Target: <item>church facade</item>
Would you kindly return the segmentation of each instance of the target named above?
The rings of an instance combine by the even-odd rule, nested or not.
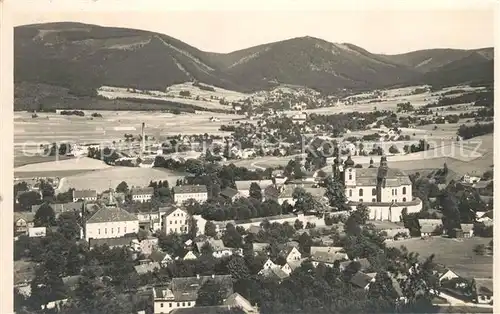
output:
[[[419,212],[422,208],[422,203],[420,199],[412,196],[412,184],[408,176],[402,171],[398,169],[389,168],[386,157],[382,155],[379,167],[363,168],[354,168],[354,163],[350,156],[344,163],[338,158],[334,161],[333,170],[334,176],[345,184],[345,194],[349,202],[348,204],[353,210],[360,204],[366,205],[370,210],[369,220],[387,220],[393,222],[397,222],[401,221],[401,214],[404,208],[410,213]]]

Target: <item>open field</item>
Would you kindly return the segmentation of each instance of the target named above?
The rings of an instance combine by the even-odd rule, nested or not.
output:
[[[117,185],[123,181],[127,182],[129,187],[137,186],[141,187],[148,186],[151,181],[167,180],[171,186],[175,186],[177,179],[184,177],[184,174],[171,171],[165,169],[153,168],[123,167],[111,167],[111,168],[93,171],[62,178],[59,187],[56,192],[66,192],[69,188],[82,189],[93,189],[100,193],[111,188],[109,187],[116,188]]]
[[[409,251],[418,253],[422,259],[426,258],[432,254],[435,254],[435,262],[442,264],[449,267],[459,275],[467,277],[492,277],[493,273],[493,256],[478,256],[473,251],[474,247],[479,244],[488,244],[492,238],[482,238],[476,237],[460,239],[453,239],[441,237],[433,237],[428,240],[424,240],[417,238],[393,242],[388,242],[386,246],[399,248],[403,244]]]
[[[33,153],[43,144],[67,141],[79,143],[102,143],[123,140],[125,133],[139,135],[142,121],[146,124],[145,134],[157,138],[162,136],[182,134],[201,134],[208,133],[212,135],[228,135],[229,133],[219,131],[220,126],[241,117],[237,115],[201,112],[194,114],[186,114],[176,115],[168,113],[156,112],[100,111],[103,117],[91,119],[90,114],[95,111],[86,111],[86,117],[70,116],[65,116],[54,113],[39,113],[39,118],[31,119],[31,113],[25,112],[15,112],[14,117],[14,137],[15,159],[18,164],[23,163],[17,158],[25,152]],[[221,121],[209,122],[210,117],[216,117]]]
[[[102,161],[86,157],[81,158],[75,158],[55,161],[51,161],[40,163],[30,164],[18,167],[13,170],[16,172],[30,172],[41,171],[41,170],[49,172],[56,171],[63,171],[86,170],[98,170],[112,167]]]
[[[166,91],[156,91],[150,90],[146,91],[126,89],[128,88],[104,86],[98,89],[98,94],[103,97],[111,99],[129,98],[151,100],[164,100],[193,105],[206,109],[229,110],[233,108],[229,105],[223,105],[219,103],[219,99],[224,99],[230,102],[242,100],[248,97],[249,95],[238,92],[215,87],[204,84],[203,85],[214,89],[216,91],[211,91],[203,90],[191,84],[193,83],[183,83],[169,86]],[[180,91],[190,93],[189,97],[180,96]]]

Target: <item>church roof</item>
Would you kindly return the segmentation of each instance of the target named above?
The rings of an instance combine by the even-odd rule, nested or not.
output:
[[[378,168],[357,168],[356,171],[356,186],[376,186],[377,184]],[[408,175],[402,171],[398,169],[391,168],[387,168],[387,174],[385,175],[386,183],[386,187],[395,187],[403,185],[412,185]]]

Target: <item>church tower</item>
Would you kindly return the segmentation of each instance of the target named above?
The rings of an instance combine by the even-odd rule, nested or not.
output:
[[[377,194],[377,202],[381,202],[383,201],[382,192],[386,185],[386,180],[388,171],[388,167],[387,160],[386,156],[382,156],[380,162],[379,167],[377,173],[377,188],[376,186]]]
[[[354,161],[352,160],[350,154],[344,164],[344,182],[345,186],[356,186],[356,171],[354,167]]]

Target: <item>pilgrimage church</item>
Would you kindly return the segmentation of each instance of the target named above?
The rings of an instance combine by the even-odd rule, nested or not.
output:
[[[342,160],[338,157],[334,160],[333,169],[333,176],[345,184],[345,194],[349,202],[348,205],[353,209],[361,203],[367,206],[370,210],[369,220],[387,220],[393,222],[397,222],[401,221],[401,213],[405,207],[408,213],[419,212],[422,208],[422,203],[420,199],[412,196],[412,184],[408,176],[402,170],[389,168],[386,157],[382,155],[379,167],[365,168],[354,168],[354,162],[349,155],[346,161],[342,165]]]

